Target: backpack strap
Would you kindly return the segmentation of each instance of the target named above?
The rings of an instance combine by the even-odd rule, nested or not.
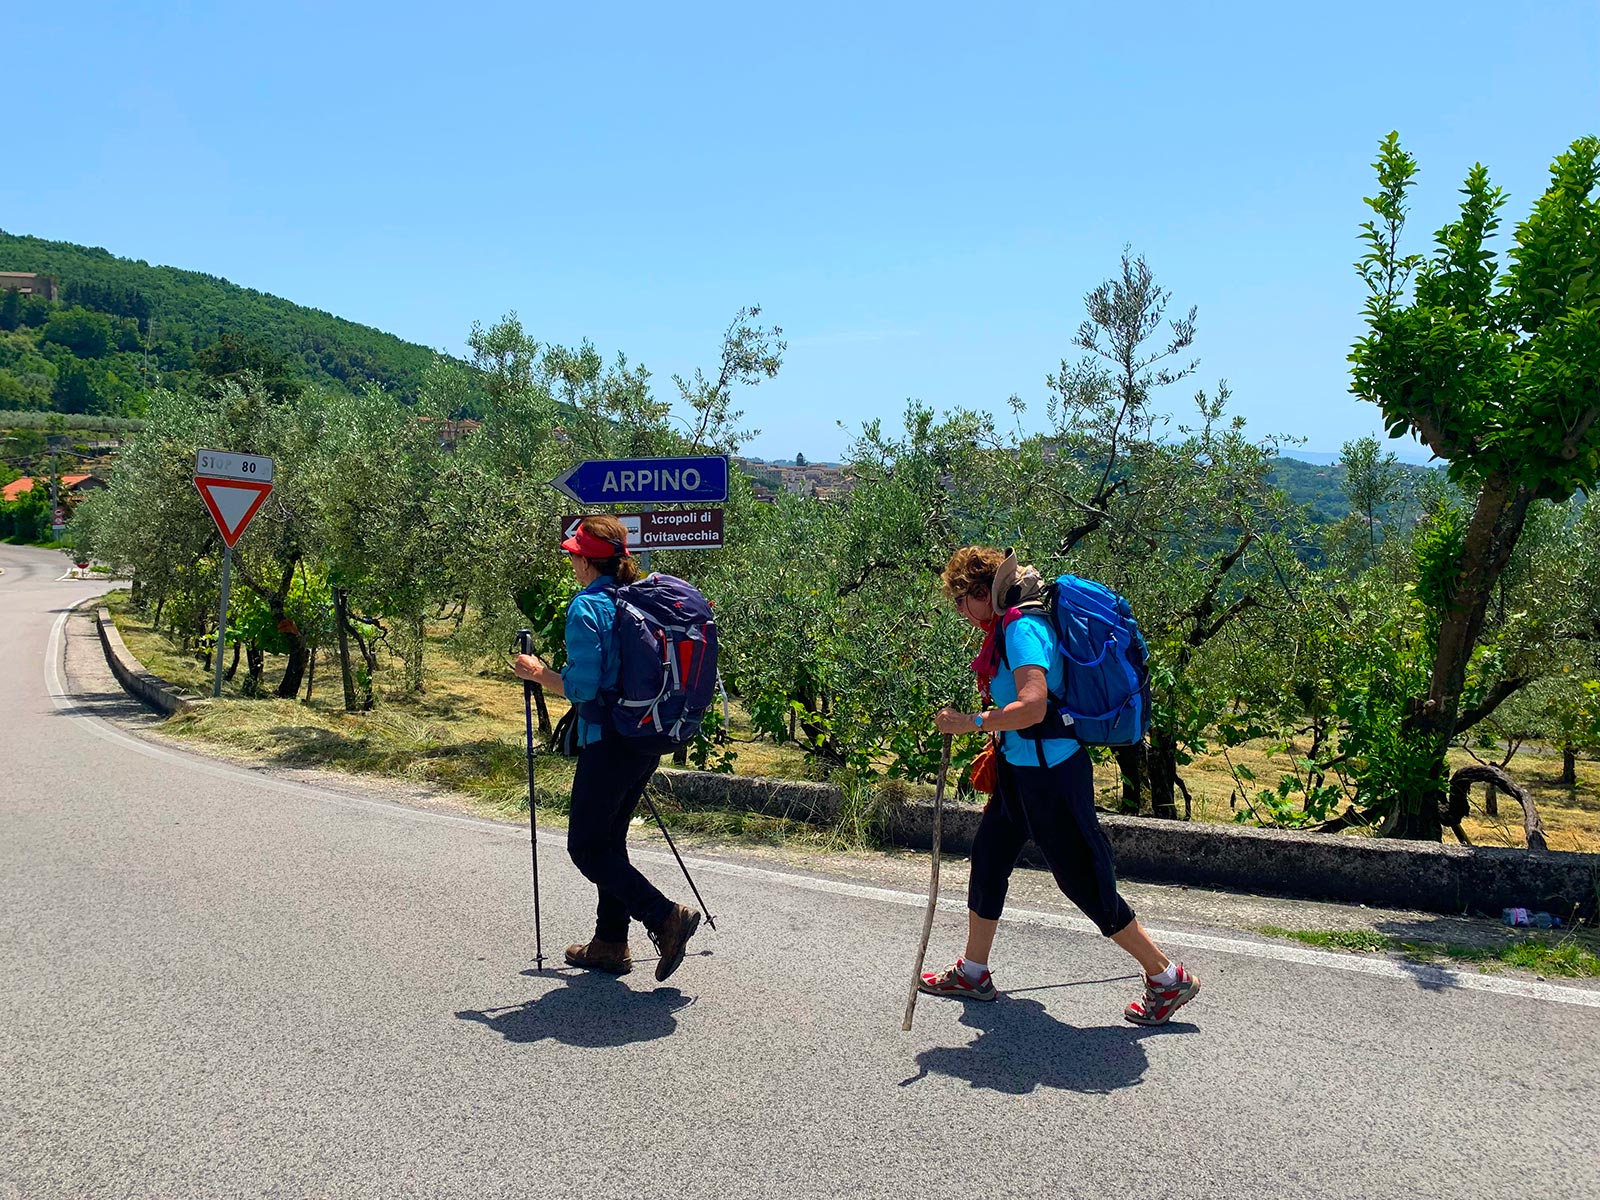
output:
[[[1060,739],[1072,737],[1071,725],[1060,710],[1060,698],[1047,692],[1047,712],[1040,721],[1025,729],[1012,731],[1022,738],[1034,742],[1040,767],[1048,767],[1042,743],[1047,739]],[[997,647],[1002,668],[1010,671],[1005,633],[1011,624],[1025,616],[1038,616],[1048,621],[1048,600],[1040,600],[1009,610],[1001,616],[997,636]],[[1053,635],[1059,637],[1051,626]]]
[[[613,583],[610,587],[602,587],[597,594],[606,596],[613,603],[613,620],[609,637],[603,640],[600,676],[603,682],[609,667],[615,664],[620,668],[620,655],[617,638],[617,623],[622,603],[619,593],[621,588]],[[586,702],[580,707],[589,710],[581,713],[586,721],[604,726],[610,723],[613,708],[617,705],[620,695],[620,677],[616,685],[609,689],[602,685],[594,700]]]

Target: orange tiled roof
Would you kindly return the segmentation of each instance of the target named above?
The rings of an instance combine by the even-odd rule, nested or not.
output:
[[[22,477],[6,485],[0,492],[6,502],[13,502],[24,493],[30,491],[37,480],[31,477]],[[58,489],[69,489],[89,478],[89,474],[64,474],[58,477]],[[37,482],[48,483],[44,479]]]

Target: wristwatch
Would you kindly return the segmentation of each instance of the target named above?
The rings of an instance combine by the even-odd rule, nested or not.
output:
[[[976,731],[981,731],[984,723],[985,713],[980,711],[973,715],[974,725]]]

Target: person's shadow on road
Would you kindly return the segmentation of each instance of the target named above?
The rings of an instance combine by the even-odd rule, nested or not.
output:
[[[1141,1041],[1147,1036],[1191,1032],[1197,1027],[1182,1022],[1153,1027],[1131,1025],[1077,1028],[1052,1018],[1038,1000],[1007,997],[993,1003],[967,1003],[959,1022],[982,1032],[966,1046],[932,1048],[917,1054],[918,1073],[900,1083],[905,1088],[934,1073],[968,1081],[970,1086],[1023,1096],[1040,1087],[1103,1095],[1141,1083],[1149,1063]]]
[[[512,1043],[532,1043],[547,1039],[577,1047],[592,1048],[616,1047],[666,1037],[676,1030],[675,1012],[693,1002],[675,988],[657,988],[648,992],[632,990],[612,975],[593,971],[580,971],[556,976],[561,985],[532,1000],[503,1008],[458,1011],[456,1018],[485,1025]]]

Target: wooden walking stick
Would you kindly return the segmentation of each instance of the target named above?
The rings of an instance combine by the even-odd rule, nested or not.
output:
[[[938,900],[942,826],[942,808],[946,779],[950,763],[952,740],[950,734],[943,737],[941,761],[937,777],[932,838],[932,858],[929,897],[902,1026],[902,1031],[911,1031],[925,957]]]

